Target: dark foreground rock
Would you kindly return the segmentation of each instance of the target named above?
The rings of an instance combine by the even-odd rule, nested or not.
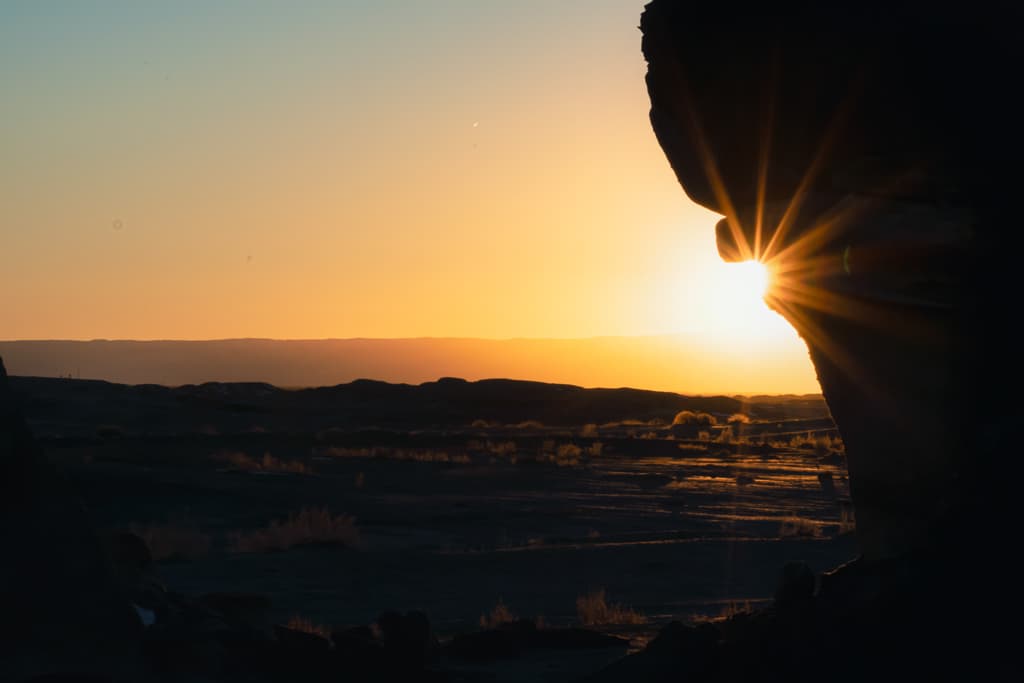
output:
[[[47,675],[67,674],[90,675],[99,680],[121,681],[137,680],[143,671],[139,647],[143,627],[126,594],[97,534],[89,523],[87,513],[64,478],[39,450],[20,414],[20,409],[8,388],[6,372],[0,360],[0,532],[4,545],[4,559],[0,563],[0,584],[4,593],[0,618],[0,681],[23,681]]]

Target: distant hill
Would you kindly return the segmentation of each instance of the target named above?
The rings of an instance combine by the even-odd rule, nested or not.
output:
[[[577,386],[502,379],[469,381],[451,378],[415,385],[363,380],[329,387],[289,390],[262,383],[210,383],[172,388],[156,385],[126,385],[92,380],[10,377],[11,389],[19,396],[29,420],[39,435],[92,436],[100,425],[111,425],[131,434],[234,433],[263,430],[278,433],[310,433],[333,427],[348,429],[376,429],[463,428],[479,420],[508,426],[533,420],[547,426],[563,426],[631,420],[668,422],[679,410],[702,410],[724,416],[743,411],[762,418],[813,417],[827,414],[820,398],[808,397],[793,407],[789,401],[777,404],[770,401],[755,404],[725,396],[701,397],[633,389],[586,389]]]
[[[819,391],[807,354],[759,349],[754,340],[739,340],[710,347],[679,336],[581,338],[577,339],[398,339],[157,341],[0,341],[0,354],[12,375],[96,379],[127,384],[157,384],[172,386],[210,382],[265,382],[282,387],[310,387],[334,385],[366,377],[387,382],[418,384],[446,376],[463,377],[470,380],[509,377],[590,387],[635,387],[692,394],[801,394]]]

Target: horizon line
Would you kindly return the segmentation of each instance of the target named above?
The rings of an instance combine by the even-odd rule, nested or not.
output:
[[[14,343],[69,342],[80,343],[103,342],[129,342],[142,343],[165,342],[224,342],[257,341],[292,342],[328,341],[499,341],[579,341],[617,339],[684,338],[690,337],[686,332],[634,335],[598,335],[578,337],[492,337],[448,336],[358,337],[319,337],[297,338],[253,337],[234,337],[191,339],[154,338],[150,339],[124,338],[32,338],[0,339],[0,343]]]
[[[733,398],[739,397],[748,398],[764,396],[769,397],[812,397],[823,398],[821,393],[808,392],[802,393],[791,392],[775,393],[760,392],[752,393],[729,393],[725,392],[709,393],[684,393],[676,391],[652,389],[630,386],[588,386],[563,382],[555,382],[507,377],[489,377],[472,380],[461,377],[446,375],[419,383],[403,382],[395,382],[367,377],[360,377],[346,382],[318,385],[282,385],[267,381],[255,380],[224,381],[212,380],[197,383],[171,384],[163,384],[156,382],[147,382],[135,384],[96,378],[66,377],[55,377],[35,375],[8,375],[25,379],[38,379],[60,381],[100,382],[124,386],[140,386],[153,385],[173,389],[191,386],[202,386],[210,384],[263,384],[285,391],[338,387],[352,384],[356,382],[373,382],[397,386],[410,386],[417,387],[447,379],[470,383],[493,381],[517,382],[577,388],[582,390],[641,391],[653,393],[673,394],[688,398],[714,398],[718,397]]]

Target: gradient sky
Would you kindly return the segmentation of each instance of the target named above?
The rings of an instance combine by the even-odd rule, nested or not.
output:
[[[714,348],[738,342],[787,354],[793,361],[793,390],[818,391],[804,346],[789,326],[733,281],[731,266],[719,262],[713,239],[714,215],[690,202],[679,187],[650,129],[638,28],[643,0],[582,0],[491,2],[368,0],[364,2],[7,2],[0,5],[0,202],[3,267],[0,271],[0,339],[150,339],[411,337],[556,338],[681,334]]]

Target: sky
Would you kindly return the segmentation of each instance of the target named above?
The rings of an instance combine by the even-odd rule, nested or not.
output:
[[[475,337],[488,339],[682,335],[712,352],[729,344],[767,350],[793,364],[792,381],[779,391],[818,391],[803,342],[716,253],[713,226],[718,217],[685,198],[650,129],[638,28],[643,0],[474,1],[369,0],[362,2],[3,2],[0,7],[0,241],[0,339],[139,339]]]

